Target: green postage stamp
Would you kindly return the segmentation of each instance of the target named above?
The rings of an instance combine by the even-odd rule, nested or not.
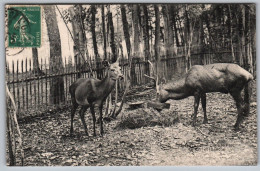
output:
[[[11,47],[40,47],[41,43],[41,7],[37,6],[9,6],[8,11],[8,46]]]

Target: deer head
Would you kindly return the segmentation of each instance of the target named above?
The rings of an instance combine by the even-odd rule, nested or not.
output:
[[[108,72],[109,76],[112,80],[116,80],[120,78],[121,79],[125,78],[124,77],[124,76],[121,71],[121,67],[119,65],[119,57],[116,62],[111,64],[110,64],[107,60],[105,65],[109,66],[108,67]]]

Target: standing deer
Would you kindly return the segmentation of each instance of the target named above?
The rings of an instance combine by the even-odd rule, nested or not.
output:
[[[201,102],[204,114],[204,119],[203,123],[207,123],[208,121],[206,113],[206,93],[214,92],[229,93],[233,98],[236,104],[237,110],[238,115],[237,120],[234,126],[237,131],[243,118],[249,114],[249,97],[242,99],[241,92],[246,85],[247,85],[249,81],[253,80],[253,76],[247,71],[236,64],[226,63],[215,63],[217,64],[202,65],[198,65],[192,66],[190,70],[180,79],[176,81],[171,81],[168,83],[163,85],[159,85],[156,83],[157,94],[160,102],[165,102],[170,99],[178,100],[186,98],[190,96],[194,96],[194,110],[193,121],[192,125],[195,126],[196,122],[198,106],[201,98]]]
[[[75,81],[69,88],[69,93],[70,91],[72,101],[71,118],[71,122],[70,135],[74,134],[73,133],[73,120],[76,110],[78,106],[82,106],[79,112],[81,120],[83,124],[85,131],[85,132],[88,137],[88,132],[86,122],[85,124],[84,114],[86,110],[90,107],[91,115],[92,113],[93,123],[93,129],[94,131],[93,136],[96,136],[95,124],[96,122],[95,112],[94,109],[95,105],[98,106],[100,115],[100,133],[102,136],[104,132],[103,130],[103,126],[102,113],[103,103],[114,88],[115,86],[116,80],[119,78],[123,78],[123,74],[121,73],[121,69],[119,65],[118,58],[117,61],[111,65],[108,63],[107,69],[105,77],[101,80],[93,78],[80,78]]]

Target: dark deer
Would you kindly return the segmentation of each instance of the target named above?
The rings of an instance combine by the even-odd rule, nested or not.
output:
[[[196,124],[197,112],[200,100],[201,98],[201,102],[204,114],[204,119],[203,123],[207,123],[208,121],[206,113],[206,93],[214,92],[229,93],[233,98],[236,104],[237,110],[238,115],[237,120],[234,126],[237,131],[240,124],[244,117],[249,114],[249,97],[242,99],[241,92],[246,85],[253,79],[253,76],[247,71],[236,64],[226,63],[215,63],[217,64],[202,65],[198,65],[192,66],[190,70],[180,79],[176,81],[170,81],[169,83],[161,85],[156,84],[157,90],[157,94],[160,102],[165,102],[170,99],[178,100],[186,98],[190,96],[194,96],[194,104],[193,127]]]
[[[101,80],[93,78],[80,78],[75,81],[69,88],[69,91],[71,95],[72,102],[71,117],[71,122],[70,135],[74,134],[73,133],[73,120],[76,110],[78,106],[82,106],[79,112],[81,120],[83,124],[85,131],[85,132],[88,137],[88,132],[86,122],[85,124],[84,114],[86,110],[90,107],[91,115],[92,113],[93,123],[93,129],[94,131],[93,136],[96,136],[96,132],[95,127],[96,120],[94,108],[96,106],[98,106],[99,111],[100,115],[100,133],[102,136],[104,132],[103,129],[103,124],[102,113],[103,103],[114,88],[115,86],[116,80],[119,78],[123,78],[123,74],[121,72],[121,68],[120,68],[118,60],[116,62],[110,65],[108,62],[108,64],[106,73],[105,77]]]

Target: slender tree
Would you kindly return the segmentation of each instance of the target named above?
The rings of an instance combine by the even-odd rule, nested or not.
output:
[[[104,11],[104,5],[101,6],[102,12],[102,27],[103,35],[104,47],[103,45],[104,51],[104,59],[107,60],[107,50],[106,52],[107,44],[106,34],[105,23],[106,25],[105,20],[105,11],[104,13],[105,9]]]
[[[82,13],[82,6],[80,5],[76,5],[78,6],[71,7],[70,6],[69,11],[71,19],[72,28],[74,43],[74,49],[73,47],[74,53],[74,59],[77,71],[81,71],[82,68],[86,57],[88,60],[88,55],[87,57],[85,56],[87,52],[86,43],[86,39],[85,35],[84,26],[81,15]],[[81,77],[81,72],[78,72],[77,74],[77,78]]]
[[[60,35],[59,31],[56,17],[55,6],[51,5],[44,5],[43,7],[45,15],[45,19],[47,27],[47,29],[50,45],[50,68],[51,68],[50,72],[53,74],[60,74],[63,72],[63,68],[61,52],[61,46]],[[53,77],[50,83],[50,101],[48,101],[52,104],[58,104],[62,101],[64,100],[64,81],[62,76]]]
[[[112,62],[115,62],[117,60],[116,51],[115,39],[114,30],[113,19],[112,12],[110,12],[110,6],[108,6],[108,19],[110,34],[110,45],[112,53]]]
[[[160,13],[159,8],[157,4],[154,5],[155,17],[155,42],[154,46],[155,52],[155,59],[156,63],[155,68],[157,74],[157,78],[156,82],[159,84],[161,83],[164,78],[165,80],[164,76],[162,64],[161,60],[160,51],[160,40],[161,42],[160,37]]]
[[[144,37],[143,35],[144,41],[144,52],[146,64],[145,67],[145,74],[149,74],[149,64],[147,62],[150,58],[150,53],[149,36],[149,19],[147,6],[148,5],[144,4],[142,5],[144,14],[143,23],[144,27],[143,25],[143,31]]]
[[[92,40],[94,52],[96,64],[97,72],[97,78],[100,79],[102,78],[102,70],[100,70],[101,66],[101,59],[99,55],[97,43],[96,32],[95,30],[96,26],[96,7],[95,5],[91,5],[90,7],[91,15],[91,28]]]
[[[38,52],[37,48],[32,48],[32,52],[33,66],[33,71],[32,71],[35,76],[40,76],[45,75],[41,70],[39,66],[38,56]]]
[[[99,56],[97,44],[96,36],[96,32],[95,30],[96,26],[95,22],[96,24],[96,7],[95,5],[91,5],[91,29],[92,39],[94,52],[96,61],[98,61]]]
[[[228,4],[228,8],[229,16],[228,14],[229,20],[229,28],[230,40],[231,52],[232,58],[232,62],[236,62],[235,56],[234,54],[233,39],[232,41],[233,37],[232,20],[232,14],[230,6],[232,5]]]
[[[179,37],[177,27],[177,23],[175,17],[176,19],[176,12],[174,6],[175,5],[170,5],[170,10],[168,11],[172,14],[170,14],[171,18],[170,20],[171,20],[173,26],[175,39],[176,43],[176,46],[179,47],[180,46],[179,41]],[[174,38],[173,39],[174,41]]]
[[[127,52],[128,56],[128,60],[130,58],[131,50],[130,36],[129,33],[129,27],[126,15],[126,10],[124,5],[122,3],[120,6],[122,18],[123,28],[125,41],[126,43]]]
[[[135,4],[133,6],[132,16],[133,16],[132,20],[133,18],[133,29],[134,33],[133,31],[134,37],[134,45],[133,56],[136,57],[140,57],[139,54],[140,56],[139,50],[140,52],[140,42],[139,37],[140,33],[139,26],[138,9],[138,6],[139,5]]]
[[[173,29],[173,25],[172,14],[169,9],[169,5],[163,5],[162,11],[164,22],[164,29],[165,45],[166,53],[166,57],[170,57],[171,58],[173,57],[174,47],[174,42]]]

